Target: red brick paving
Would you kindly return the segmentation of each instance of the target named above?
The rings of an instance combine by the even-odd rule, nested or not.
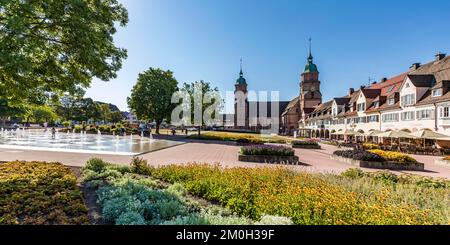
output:
[[[235,145],[205,141],[196,141],[162,150],[145,154],[140,156],[148,161],[151,165],[182,164],[193,162],[204,163],[219,163],[224,166],[230,167],[237,166],[247,166],[252,167],[266,165],[257,163],[246,163],[238,161],[238,155],[239,147]],[[131,156],[105,155],[86,154],[76,153],[49,152],[39,151],[24,151],[0,149],[0,161],[24,160],[57,161],[72,166],[83,166],[86,161],[92,157],[98,157],[113,163],[127,164],[131,161]],[[339,173],[353,167],[353,166],[330,159],[330,156],[337,147],[323,144],[321,150],[295,149],[296,153],[301,161],[311,166],[291,166],[294,168],[314,172],[328,172]],[[417,174],[434,177],[442,177],[450,179],[450,166],[446,166],[434,164],[434,160],[438,157],[428,156],[413,156],[419,161],[425,164],[425,172],[411,171],[402,171],[400,172]],[[369,171],[376,171],[372,169],[365,169]]]

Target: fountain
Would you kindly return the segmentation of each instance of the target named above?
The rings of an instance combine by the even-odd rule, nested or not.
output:
[[[97,135],[100,136],[101,136],[101,132],[98,128],[97,130]]]
[[[51,134],[51,130],[43,131],[30,131],[22,129],[18,130],[7,130],[0,127],[0,148],[15,149],[53,151],[79,153],[133,155],[140,154],[180,144],[179,142],[164,140],[156,140],[153,142],[146,137],[141,137],[141,141],[134,135],[130,133],[129,138],[123,137],[119,134],[114,134],[113,137],[104,135],[100,133],[94,134],[88,134],[83,130],[76,133],[72,133],[72,129],[62,131],[62,133],[57,134],[55,139],[50,139]]]

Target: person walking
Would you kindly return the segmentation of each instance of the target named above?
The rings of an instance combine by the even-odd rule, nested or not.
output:
[[[52,139],[55,139],[56,137],[56,131],[55,127],[52,127],[51,131],[52,135]]]

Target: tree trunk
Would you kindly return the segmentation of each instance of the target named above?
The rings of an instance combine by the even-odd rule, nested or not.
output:
[[[198,126],[198,135],[201,135],[201,126]]]
[[[160,121],[156,121],[156,132],[154,132],[158,135],[161,133],[159,131],[161,122]]]

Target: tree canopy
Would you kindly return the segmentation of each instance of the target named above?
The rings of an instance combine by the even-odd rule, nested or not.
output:
[[[97,1],[85,0],[36,0],[16,1],[0,0],[0,90],[6,98],[13,102],[37,95],[41,96],[48,92],[55,93],[65,92],[74,90],[77,86],[88,87],[93,77],[106,81],[116,77],[116,72],[122,67],[122,60],[126,58],[126,50],[115,46],[113,40],[113,36],[116,32],[116,23],[125,26],[128,21],[128,14],[126,9],[116,0]]]
[[[211,111],[205,111],[207,110],[220,111],[224,104],[222,99],[217,98],[209,96],[215,94],[219,96],[219,89],[216,87],[212,87],[210,83],[202,80],[198,81],[195,81],[191,83],[184,83],[181,91],[187,92],[189,94],[191,103],[191,125],[198,126],[200,134],[200,128],[205,124],[203,116],[207,113],[211,113],[211,119],[216,120],[221,120],[218,118],[216,118],[217,115]],[[195,107],[198,107],[200,113],[201,111],[202,118],[197,118],[202,121],[198,122],[195,117]],[[196,96],[199,96],[198,100],[195,99]]]
[[[130,97],[127,98],[129,108],[133,110],[139,120],[148,120],[156,122],[156,133],[159,134],[159,128],[164,119],[169,119],[172,111],[175,105],[171,103],[172,96],[178,89],[178,82],[173,76],[173,72],[154,68],[150,68],[138,76],[137,82],[132,89]]]

